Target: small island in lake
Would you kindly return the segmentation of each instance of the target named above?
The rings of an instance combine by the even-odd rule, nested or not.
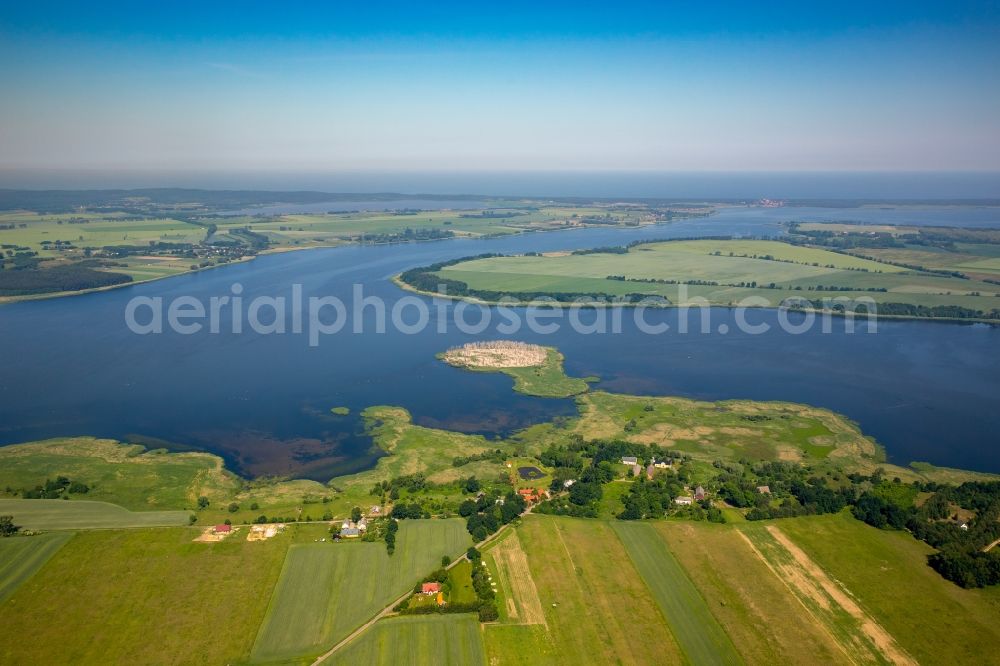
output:
[[[468,370],[486,372],[502,372],[514,378],[516,392],[543,397],[568,397],[587,392],[589,382],[597,379],[568,377],[563,370],[563,355],[554,348],[514,341],[500,340],[492,341],[474,342],[450,349],[438,356],[448,364]]]

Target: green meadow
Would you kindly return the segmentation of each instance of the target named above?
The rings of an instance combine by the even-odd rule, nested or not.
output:
[[[320,654],[409,590],[424,576],[439,566],[443,555],[458,556],[472,543],[462,520],[401,521],[395,554],[389,556],[382,542],[309,543],[293,545],[288,551],[278,584],[270,600],[267,613],[255,642],[252,655],[255,662],[289,659]]]
[[[486,664],[484,645],[479,623],[475,616],[470,614],[455,615],[398,617],[381,620],[366,632],[322,663],[331,666],[365,664],[376,666],[394,666],[401,664],[416,666],[473,666]]]

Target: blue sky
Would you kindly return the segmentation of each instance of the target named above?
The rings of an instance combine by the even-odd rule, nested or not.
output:
[[[289,3],[126,3],[41,3],[4,3],[0,15],[0,167],[394,170],[1000,170],[1000,3],[742,3],[694,2],[672,3],[494,3],[478,10],[463,3],[353,3]]]

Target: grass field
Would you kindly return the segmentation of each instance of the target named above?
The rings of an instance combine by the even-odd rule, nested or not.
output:
[[[617,521],[612,524],[627,553],[667,619],[676,641],[689,661],[695,664],[738,664],[742,662],[730,638],[718,623],[705,601],[668,548],[658,532],[649,524]]]
[[[450,569],[448,575],[448,580],[450,589],[448,599],[448,603],[473,603],[477,601],[478,597],[472,585],[472,581],[471,577],[472,567],[471,562],[463,559]]]
[[[486,626],[486,644],[490,664],[553,664],[620,663],[647,664],[681,663],[682,656],[655,602],[633,566],[611,527],[605,522],[529,515],[516,530],[520,545],[527,557],[529,573],[544,613],[545,625],[496,624]]]
[[[74,535],[70,532],[65,532],[23,537],[0,539],[0,606],[13,595],[17,588],[32,576],[37,571]]]
[[[468,261],[444,267],[441,276],[465,282],[473,289],[504,292],[516,297],[520,293],[599,293],[618,296],[635,293],[663,296],[675,304],[696,303],[702,298],[713,304],[731,305],[751,296],[763,298],[774,307],[787,297],[817,298],[842,296],[870,298],[877,302],[907,303],[931,306],[952,304],[987,312],[997,307],[997,286],[974,279],[969,280],[912,270],[851,255],[775,241],[734,240],[694,240],[643,244],[630,248],[627,254],[603,253],[572,255],[498,257]],[[963,255],[965,261],[956,261],[953,270],[975,270],[986,275],[1000,269],[995,257],[971,257]],[[608,276],[623,276],[628,280],[612,279]]]
[[[289,541],[288,532],[265,542],[248,543],[245,539],[231,539],[215,544],[191,543],[196,530],[185,528],[170,529],[80,532],[67,543],[0,608],[0,624],[9,636],[20,636],[24,640],[6,640],[0,647],[0,664],[74,663],[102,665],[112,663],[144,664],[185,663],[223,664],[245,661],[266,608],[268,594],[276,582]]]
[[[473,614],[389,618],[380,621],[356,640],[322,663],[330,666],[366,664],[388,666],[403,664],[415,666],[463,666],[486,665],[482,634],[478,621]]]
[[[13,515],[15,523],[26,529],[35,530],[107,529],[187,525],[190,513],[183,511],[154,511],[132,512],[119,506],[103,502],[84,501],[0,499],[0,515]]]
[[[290,548],[265,618],[254,644],[252,660],[260,662],[288,659],[318,654],[348,634],[409,589],[421,578],[439,566],[442,555],[457,556],[472,543],[461,520],[432,520],[428,521],[402,521],[395,554],[388,556],[384,543],[320,543],[298,544]]]

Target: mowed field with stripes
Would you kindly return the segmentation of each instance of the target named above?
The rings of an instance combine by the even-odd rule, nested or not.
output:
[[[499,583],[501,621],[484,626],[487,661],[492,664],[571,664],[585,662],[651,664],[829,663],[840,664],[891,663],[1000,663],[1000,656],[988,646],[1000,643],[1000,627],[990,620],[1000,613],[1000,594],[995,590],[964,590],[941,578],[924,563],[930,549],[902,533],[874,529],[844,514],[759,523],[717,524],[673,521],[637,522],[588,520],[529,515],[513,534],[487,551],[487,563]]]

